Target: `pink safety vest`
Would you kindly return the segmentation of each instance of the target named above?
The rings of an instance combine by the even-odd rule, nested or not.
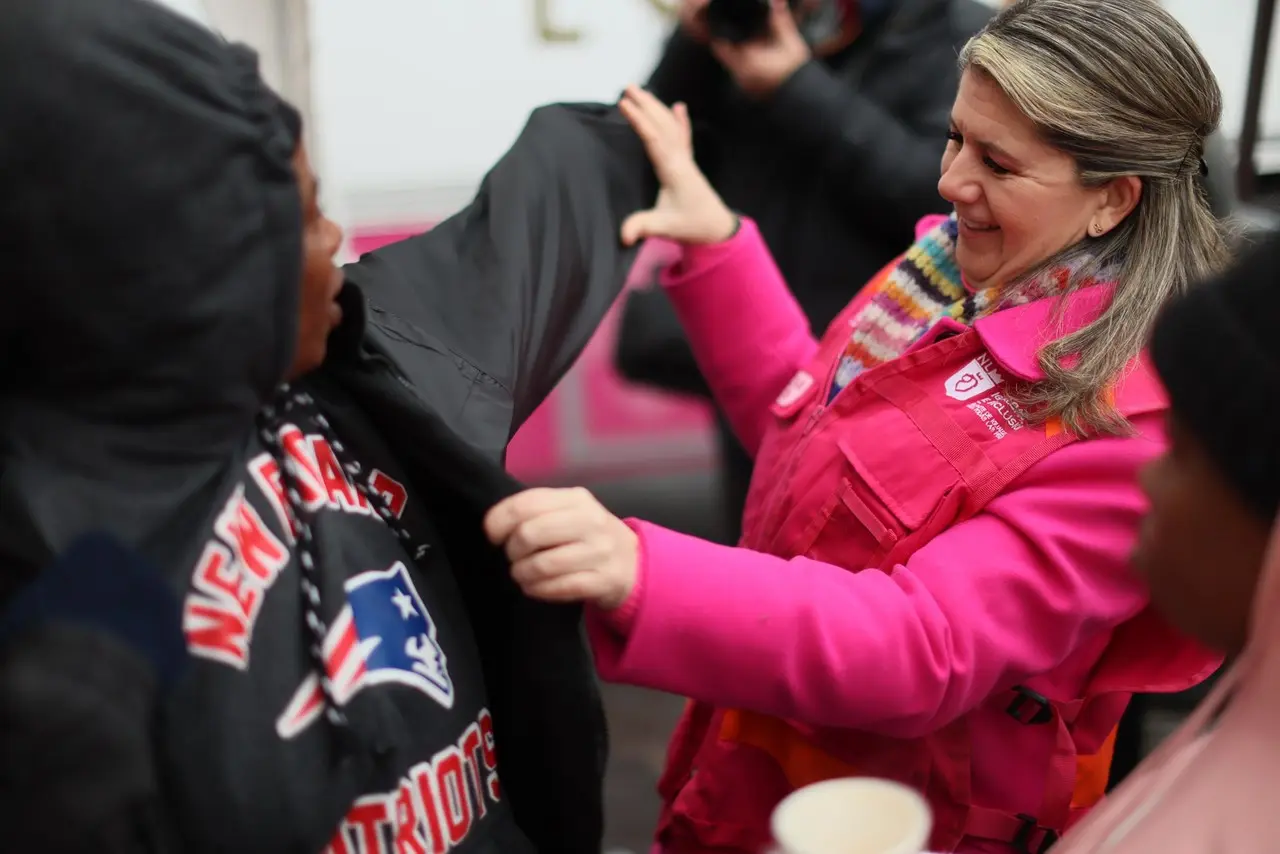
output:
[[[944,319],[904,356],[859,375],[829,406],[825,403],[835,364],[859,305],[855,302],[832,324],[812,364],[794,378],[772,407],[776,420],[760,448],[744,520],[743,546],[784,557],[803,556],[842,566],[889,570],[947,529],[975,515],[1032,465],[1078,439],[1055,424],[1026,423],[1008,401],[1002,367],[986,348],[978,331]],[[1007,714],[1009,727],[1036,727],[1044,732],[1046,790],[1036,816],[1015,815],[973,805],[970,790],[971,753],[968,715],[919,740],[892,739],[848,730],[822,729],[761,715],[691,704],[674,737],[660,789],[667,805],[658,830],[666,851],[680,851],[685,845],[666,834],[695,832],[695,849],[760,850],[767,842],[756,830],[715,819],[729,796],[744,812],[767,810],[789,791],[820,779],[857,774],[895,779],[924,791],[936,815],[931,849],[951,852],[966,835],[1012,843],[1016,850],[1042,851],[1104,792],[1114,730],[1132,692],[1181,690],[1204,678],[1215,665],[1148,611],[1117,629],[1082,696],[1058,696],[1048,680],[1035,680],[987,701]],[[1117,409],[1131,417],[1166,409],[1164,393],[1144,360],[1139,359],[1113,392]],[[701,774],[728,790],[735,780],[768,781],[750,791],[712,792],[691,780]],[[1019,307],[992,316],[1016,324]]]

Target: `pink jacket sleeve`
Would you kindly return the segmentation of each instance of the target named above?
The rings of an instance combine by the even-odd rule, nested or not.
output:
[[[981,514],[945,532],[891,572],[859,572],[802,558],[788,559],[712,544],[640,522],[643,581],[621,618],[590,610],[588,620],[598,666],[603,678],[655,688],[726,707],[752,710],[818,725],[859,729],[901,739],[922,736],[974,708],[994,692],[1056,668],[1074,651],[1139,612],[1146,604],[1146,591],[1126,566],[1145,504],[1136,485],[1136,469],[1159,450],[1155,441],[1135,439],[1096,439],[1069,446],[1038,463]]]
[[[694,355],[715,396],[749,454],[755,455],[769,417],[769,406],[795,373],[815,355],[817,346],[804,314],[789,291],[754,222],[744,217],[737,235],[722,243],[705,246],[686,246],[682,260],[665,273],[663,282],[688,335]]]

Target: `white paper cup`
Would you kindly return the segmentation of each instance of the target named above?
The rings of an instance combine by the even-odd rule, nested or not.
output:
[[[817,783],[796,791],[783,800],[773,812],[770,826],[778,854],[923,854],[931,831],[932,817],[928,803],[913,790],[898,783],[870,778],[842,778]]]

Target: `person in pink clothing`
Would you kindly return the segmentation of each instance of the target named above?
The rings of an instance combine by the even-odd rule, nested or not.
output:
[[[1154,361],[1171,394],[1171,447],[1143,471],[1143,483],[1152,504],[1134,560],[1151,585],[1153,601],[1173,622],[1236,660],[1198,710],[1101,805],[1065,837],[1054,854],[1200,854],[1219,851],[1235,854],[1264,854],[1280,847],[1280,658],[1280,526],[1272,527],[1280,507],[1280,453],[1275,434],[1275,394],[1280,378],[1280,353],[1268,310],[1280,269],[1280,241],[1272,238],[1224,276],[1170,306],[1158,322],[1152,346]]]
[[[495,506],[486,520],[488,536],[507,550],[515,580],[535,599],[590,602],[589,629],[601,675],[692,697],[669,750],[656,850],[668,854],[762,851],[773,806],[797,787],[838,776],[867,775],[899,780],[924,792],[934,813],[933,849],[970,852],[1044,851],[1103,794],[1114,729],[1132,693],[1184,690],[1212,673],[1220,658],[1174,630],[1149,608],[1147,588],[1127,567],[1145,506],[1136,473],[1164,447],[1167,400],[1142,350],[1155,316],[1168,298],[1224,266],[1228,250],[1203,195],[1201,151],[1222,110],[1217,82],[1185,30],[1153,0],[1024,0],[999,14],[966,48],[938,185],[955,214],[921,223],[913,246],[865,286],[819,341],[812,336],[753,225],[727,209],[693,162],[688,113],[632,88],[620,105],[645,143],[663,187],[656,207],[629,218],[622,239],[669,238],[684,244],[684,257],[666,283],[707,379],[756,465],[739,549],[714,545],[636,520],[617,520],[583,490],[531,490]]]

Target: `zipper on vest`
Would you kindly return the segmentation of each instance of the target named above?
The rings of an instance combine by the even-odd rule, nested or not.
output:
[[[810,414],[803,429],[801,434],[802,438],[807,437],[819,420],[826,409],[826,405],[819,404]]]
[[[810,442],[810,435],[829,407],[823,400],[830,394],[830,386],[839,362],[838,358],[835,365],[829,370],[826,381],[820,391],[819,402],[806,418],[799,437],[786,460],[782,482],[787,483],[792,479]],[[782,494],[774,494],[769,506],[762,516],[762,521],[766,523],[765,530],[776,533],[780,508],[784,501]]]
[[[780,481],[784,483],[790,482],[809,443],[809,436],[829,407],[827,399],[830,395],[830,390],[840,363],[841,351],[837,351],[833,360],[825,375],[817,396],[818,403],[806,418],[799,437],[783,462]],[[762,509],[760,530],[772,538],[776,534],[780,515],[785,501],[781,490],[774,490],[766,507]],[[766,543],[758,541],[757,537],[750,542],[743,541],[747,546],[759,550],[766,550]]]
[[[779,531],[781,518],[787,505],[786,498],[787,489],[775,488],[771,492],[768,504],[761,516],[760,530],[750,543],[744,543],[752,549],[772,552],[772,545]],[[783,470],[777,481],[782,484],[790,484],[806,449],[810,442],[809,434],[819,420],[821,414],[825,407],[819,407],[808,417],[799,437],[784,463]],[[767,536],[768,540],[760,540],[760,534]]]
[[[835,356],[826,373],[818,395],[818,404],[810,414],[805,426],[802,430],[802,436],[807,436],[821,417],[834,403],[836,398],[847,393],[851,387],[861,379],[862,374],[855,377],[832,398],[831,393],[837,373],[843,360],[843,348],[836,351]],[[868,371],[864,370],[863,375]]]
[[[831,390],[842,359],[842,350],[837,350],[831,364],[826,373],[818,394],[818,404],[810,414],[801,433],[802,438],[808,435],[834,400],[831,396]],[[840,394],[844,393],[847,389],[841,389]]]

